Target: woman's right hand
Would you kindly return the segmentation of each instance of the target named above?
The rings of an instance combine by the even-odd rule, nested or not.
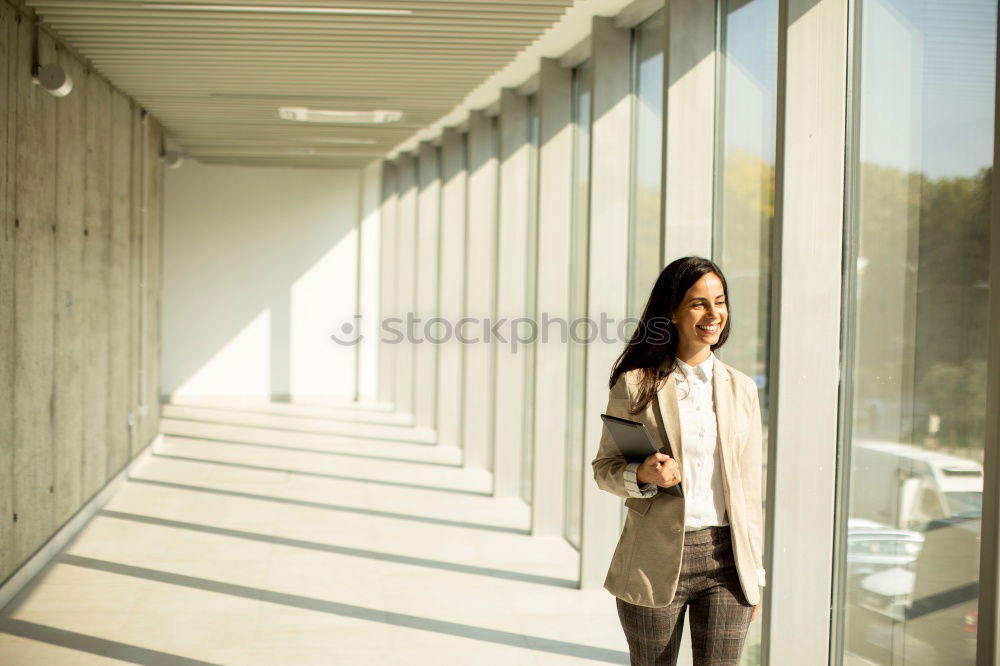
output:
[[[652,483],[658,486],[668,488],[681,483],[681,472],[677,461],[664,453],[656,452],[646,458],[636,471],[636,479],[642,483]]]

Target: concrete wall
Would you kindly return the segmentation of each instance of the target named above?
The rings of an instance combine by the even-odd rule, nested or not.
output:
[[[5,580],[153,439],[158,430],[161,169],[159,157],[160,130],[157,122],[43,32],[40,39],[41,61],[62,63],[75,82],[71,95],[58,100],[31,83],[33,24],[27,19],[19,20],[10,5],[0,1],[0,332],[0,580]]]
[[[355,170],[222,166],[207,166],[189,159],[179,168],[167,170],[165,180],[163,398],[186,402],[221,399],[257,400],[284,399],[313,403],[352,401],[356,390],[357,346],[334,342],[331,333],[345,341],[357,339],[359,228],[362,172]]]

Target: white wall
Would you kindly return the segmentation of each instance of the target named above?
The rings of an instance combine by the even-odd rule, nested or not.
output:
[[[359,292],[362,340],[358,345],[358,359],[357,400],[377,401],[379,369],[378,340],[381,331],[379,323],[381,283],[380,261],[382,240],[381,236],[382,162],[376,161],[364,169],[362,177],[361,218],[360,278],[361,282]]]
[[[319,402],[353,400],[356,388],[356,346],[335,343],[329,336],[335,332],[342,340],[357,337],[343,325],[357,327],[359,206],[361,171],[223,166],[206,166],[188,160],[179,169],[166,171],[164,213],[162,390],[167,398],[270,398]]]

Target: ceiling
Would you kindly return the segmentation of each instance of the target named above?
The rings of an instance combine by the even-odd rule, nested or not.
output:
[[[27,0],[27,6],[110,81],[152,113],[185,155],[210,163],[335,167],[360,167],[380,157],[424,127],[447,114],[474,88],[500,69],[559,19],[574,0],[413,0],[198,0]],[[298,123],[278,118],[279,105],[348,111],[402,110],[401,121],[377,125]]]

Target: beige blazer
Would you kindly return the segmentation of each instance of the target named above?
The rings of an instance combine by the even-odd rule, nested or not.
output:
[[[627,463],[615,445],[608,430],[604,426],[598,452],[592,464],[596,482],[601,489],[626,499],[627,516],[603,586],[615,596],[633,604],[649,607],[663,607],[670,603],[677,587],[682,554],[685,513],[684,499],[661,491],[650,498],[632,498],[626,491],[622,474]],[[716,356],[714,361],[713,384],[727,514],[730,525],[734,555],[743,592],[751,604],[760,603],[757,569],[763,569],[763,517],[761,497],[762,422],[756,385],[750,377],[724,363]],[[610,392],[607,414],[642,422],[661,443],[662,432],[657,426],[654,401],[636,415],[628,414],[629,399],[638,392],[636,370],[622,374]],[[677,461],[683,465],[683,452],[675,378],[678,370],[671,373],[658,391],[666,435]]]

